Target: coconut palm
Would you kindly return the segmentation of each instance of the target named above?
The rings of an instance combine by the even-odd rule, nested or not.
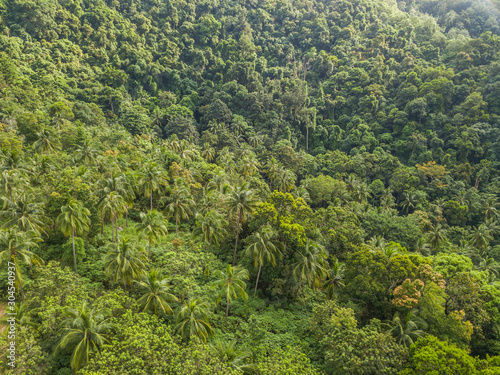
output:
[[[388,325],[392,327],[389,332],[393,334],[398,343],[404,345],[408,347],[412,344],[419,338],[427,334],[424,332],[427,328],[427,324],[424,320],[417,316],[415,314],[412,310],[401,319],[399,312],[395,313],[392,320],[388,322]]]
[[[238,350],[236,347],[236,341],[225,342],[220,340],[216,340],[210,347],[218,358],[222,361],[228,361],[233,369],[241,372],[245,372],[254,371],[256,367],[255,364],[249,364],[245,362],[253,355],[250,351],[244,350]]]
[[[35,170],[37,171],[37,175],[36,177],[38,178],[42,175],[47,173],[47,172],[55,170],[57,165],[54,161],[51,156],[35,154],[33,158]]]
[[[211,244],[219,245],[219,241],[225,236],[227,232],[223,227],[227,225],[227,221],[215,210],[210,210],[204,215],[196,214],[196,223],[197,227],[193,231],[193,237],[200,238],[205,245],[206,251],[208,253]]]
[[[344,277],[344,273],[345,267],[344,263],[340,262],[336,259],[335,260],[331,267],[328,271],[328,276],[324,283],[323,282],[323,287],[326,291],[329,298],[332,298],[337,288],[344,285],[342,281]]]
[[[52,132],[49,128],[44,127],[41,131],[37,133],[37,141],[33,145],[35,152],[39,154],[54,152],[60,148],[60,144]]]
[[[237,224],[235,245],[233,261],[233,267],[236,263],[236,258],[238,241],[239,235],[243,221],[251,214],[257,205],[257,201],[253,195],[253,191],[248,188],[248,184],[245,183],[240,186],[236,187],[229,198],[228,203],[229,208],[230,212],[237,220]]]
[[[195,203],[191,195],[189,188],[183,180],[175,179],[174,183],[173,188],[171,188],[169,197],[167,199],[168,202],[167,209],[169,216],[174,216],[175,218],[176,240],[178,237],[178,224],[180,219],[189,219],[189,216],[193,214],[192,209],[195,205]]]
[[[75,159],[79,161],[83,161],[84,165],[90,165],[94,163],[96,158],[97,150],[93,148],[91,142],[87,137],[79,147],[75,150]]]
[[[116,191],[113,191],[108,194],[99,202],[98,209],[101,213],[102,221],[108,212],[111,219],[112,239],[114,243],[113,226],[114,224],[116,235],[116,240],[118,240],[118,227],[117,223],[118,217],[128,210],[127,205],[124,198]]]
[[[487,271],[492,274],[496,276],[498,276],[498,272],[500,267],[499,265],[493,258],[489,257],[484,257],[486,258],[481,258],[478,268],[483,271]]]
[[[371,196],[370,191],[367,184],[365,183],[360,183],[355,186],[354,193],[359,203],[366,203],[368,198]]]
[[[430,247],[429,245],[424,237],[420,237],[417,241],[416,245],[415,246],[415,251],[423,255],[429,255],[429,251]]]
[[[205,143],[204,146],[202,153],[202,157],[209,162],[210,162],[213,160],[214,160],[216,154],[215,149],[208,144],[209,143]]]
[[[24,172],[17,170],[4,170],[1,174],[0,181],[0,185],[2,189],[2,192],[5,196],[9,197],[10,201],[14,201],[14,196],[22,190],[20,188],[23,186],[29,186],[29,181]]]
[[[11,171],[15,170],[20,172],[24,174],[28,172],[28,171],[24,162],[23,155],[22,151],[21,151],[16,148],[10,149],[4,149],[0,150],[0,160],[3,162],[0,166],[0,170],[5,171]]]
[[[282,164],[273,157],[267,162],[266,167],[266,171],[268,176],[271,183],[271,187],[273,187],[274,183],[278,178],[279,172],[282,168]]]
[[[143,248],[142,248],[129,238],[123,238],[115,243],[110,243],[107,247],[108,250],[103,259],[105,265],[104,269],[107,276],[112,278],[116,283],[121,283],[126,291],[127,285],[131,285],[133,281],[139,279],[142,275],[147,266],[147,260],[146,253]]]
[[[296,178],[296,176],[294,172],[289,169],[287,169],[283,167],[284,168],[280,168],[277,174],[275,182],[275,187],[281,192],[287,192],[295,186]]]
[[[160,168],[156,162],[149,162],[141,169],[140,174],[140,178],[139,183],[140,191],[146,198],[150,198],[150,210],[154,209],[153,208],[153,193],[161,189],[165,185],[168,180],[165,172]]]
[[[219,295],[217,299],[218,304],[224,296],[226,299],[226,326],[229,312],[229,305],[233,298],[236,299],[240,295],[243,299],[247,299],[248,295],[245,290],[246,287],[245,280],[248,280],[249,275],[247,270],[238,266],[234,267],[230,265],[227,265],[225,270],[217,270],[214,274],[218,279],[212,283],[211,288],[219,288]]]
[[[141,222],[136,224],[136,229],[144,235],[148,240],[149,249],[148,253],[149,259],[151,256],[151,246],[157,242],[158,242],[161,236],[166,236],[168,233],[167,222],[162,214],[156,210],[153,210],[146,213],[140,213]]]
[[[36,247],[40,239],[37,232],[33,231],[19,231],[17,228],[13,227],[6,230],[1,228],[0,233],[0,264],[4,264],[7,262],[12,262],[14,269],[16,286],[19,287],[23,299],[24,301],[23,282],[23,277],[21,269],[21,263],[28,266],[44,264],[43,260],[37,255],[33,253],[28,249]]]
[[[328,254],[324,247],[308,239],[307,239],[303,250],[297,251],[295,255],[296,261],[292,266],[292,273],[295,278],[299,280],[299,290],[301,287],[303,282],[313,287],[321,278],[325,278],[328,274],[326,266],[326,259],[328,258]]]
[[[66,310],[67,319],[63,322],[62,337],[55,350],[55,354],[64,349],[71,350],[72,352],[70,363],[71,368],[76,372],[88,362],[91,356],[94,351],[99,351],[103,344],[108,342],[105,333],[113,328],[113,324],[109,322],[109,311],[92,309],[84,302],[80,308]]]
[[[440,249],[442,245],[443,245],[448,242],[444,228],[439,224],[438,224],[428,233],[427,240],[430,247],[433,251]]]
[[[263,136],[255,133],[254,133],[250,135],[248,139],[249,144],[253,147],[257,147],[263,140]]]
[[[273,238],[277,234],[269,227],[265,227],[260,233],[258,232],[254,233],[250,239],[250,243],[245,252],[247,256],[251,256],[254,261],[254,265],[258,270],[255,287],[254,294],[256,294],[260,275],[262,267],[265,261],[269,262],[274,268],[276,265],[276,260],[282,258],[283,244]]]
[[[493,240],[493,237],[485,224],[481,224],[473,229],[469,237],[469,240],[472,245],[481,251],[483,251],[488,245],[491,240]]]
[[[37,331],[40,325],[40,324],[35,322],[31,320],[30,312],[28,308],[29,304],[26,302],[22,301],[16,303],[14,307],[13,314],[15,315],[9,315],[5,314],[0,320],[0,324],[6,325],[10,324],[9,320],[13,317],[15,319],[16,327],[29,327]],[[4,334],[8,336],[9,330],[4,330]]]
[[[44,232],[43,229],[44,224],[42,220],[45,218],[43,210],[43,204],[39,202],[35,202],[34,196],[30,193],[23,193],[17,200],[13,201],[10,200],[5,197],[2,197],[5,209],[0,211],[0,217],[5,218],[7,221],[3,223],[3,227],[9,227],[16,226],[23,231],[34,231],[38,233]]]
[[[408,214],[410,210],[414,209],[418,203],[419,199],[418,195],[413,192],[407,192],[403,193],[403,198],[400,204],[403,209],[405,209],[406,214]]]
[[[497,202],[495,198],[489,198],[484,202],[483,207],[483,211],[486,219],[490,219],[498,216],[499,213],[498,210],[499,203]]]
[[[189,301],[185,302],[179,311],[176,316],[176,324],[175,331],[181,334],[181,336],[188,342],[190,338],[195,337],[201,341],[206,343],[207,339],[213,336],[214,331],[208,321],[211,316],[209,304],[197,298],[191,298]]]
[[[137,282],[144,294],[138,300],[139,304],[143,307],[143,311],[149,311],[156,315],[160,312],[164,314],[173,314],[173,311],[168,302],[177,302],[178,300],[170,291],[171,287],[168,279],[162,275],[160,270],[154,269],[143,275],[141,281]]]
[[[74,239],[75,235],[80,234],[89,229],[90,221],[90,211],[84,207],[82,203],[74,198],[70,198],[65,206],[61,207],[61,212],[56,219],[56,223],[60,228],[64,235],[72,237],[72,245],[74,260],[75,273],[77,273],[75,243]]]

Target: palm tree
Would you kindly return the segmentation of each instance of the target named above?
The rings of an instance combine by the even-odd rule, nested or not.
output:
[[[488,229],[485,224],[482,224],[478,227],[474,228],[472,232],[469,237],[470,243],[481,251],[485,249],[488,245],[491,240],[493,240],[493,237]]]
[[[429,245],[426,241],[424,237],[420,237],[417,241],[416,245],[415,246],[415,251],[423,255],[428,255],[429,253],[430,246]]]
[[[94,163],[97,152],[97,150],[92,147],[91,142],[87,137],[83,142],[75,151],[75,159],[79,161],[83,161],[85,166]]]
[[[254,233],[250,239],[251,243],[246,250],[246,255],[252,257],[254,261],[254,266],[259,268],[258,269],[254,293],[256,295],[260,275],[262,267],[266,259],[274,268],[276,265],[276,260],[282,258],[282,254],[283,244],[276,240],[272,239],[277,234],[269,227],[264,227],[261,233],[258,232]]]
[[[296,261],[292,266],[293,270],[292,272],[293,276],[299,280],[299,289],[300,289],[304,280],[308,285],[312,286],[322,278],[326,277],[328,273],[325,260],[328,258],[328,254],[324,247],[308,239],[307,239],[303,251],[297,251],[295,255]]]
[[[21,327],[30,327],[34,329],[34,330],[38,330],[40,324],[36,323],[37,322],[31,320],[31,315],[30,317],[28,306],[30,305],[26,302],[22,301],[15,304],[13,314],[15,315],[8,315],[4,314],[4,315],[0,320],[0,324],[7,325],[11,323],[9,321],[12,316],[15,320],[16,326]],[[5,329],[3,333],[7,335],[9,331]]]
[[[205,245],[207,254],[208,254],[210,244],[213,243],[216,245],[219,245],[219,241],[224,237],[227,232],[223,227],[228,224],[218,212],[214,210],[210,210],[204,215],[197,214],[197,218],[196,223],[197,227],[193,231],[193,237],[200,238]]]
[[[42,228],[44,224],[42,220],[46,217],[43,214],[43,204],[39,202],[35,202],[34,196],[28,192],[20,196],[18,200],[12,201],[3,196],[2,198],[5,209],[0,211],[0,216],[7,219],[9,221],[4,222],[3,227],[9,227],[16,226],[23,231],[34,231],[40,234],[43,230]]]
[[[254,209],[257,205],[257,201],[254,197],[252,190],[248,189],[248,185],[245,183],[240,186],[236,187],[233,191],[229,199],[228,203],[230,211],[237,219],[237,225],[235,245],[233,261],[233,267],[236,263],[236,259],[238,240],[241,227],[244,220],[252,213]]]
[[[18,171],[22,173],[27,173],[28,171],[26,168],[23,158],[23,152],[15,148],[12,149],[4,149],[0,150],[0,157],[2,164],[0,170],[4,171],[8,170],[10,171],[14,170]]]
[[[98,188],[95,193],[102,201],[106,196],[112,192],[115,192],[121,195],[128,208],[132,205],[135,198],[134,187],[135,189],[133,175],[128,175],[121,173],[112,172],[110,177],[101,179],[97,182]],[[127,227],[128,225],[128,210],[124,210],[127,218]],[[101,234],[103,233],[104,219],[101,228]]]
[[[245,280],[248,280],[249,275],[247,270],[238,266],[234,267],[228,264],[225,270],[217,270],[213,275],[219,279],[212,283],[211,288],[221,288],[217,300],[217,304],[224,296],[226,299],[226,326],[229,312],[229,305],[233,298],[236,299],[239,294],[245,300],[249,297],[245,290],[246,287]]]
[[[179,179],[175,179],[173,187],[168,198],[168,202],[167,209],[170,216],[175,216],[176,240],[178,237],[178,224],[180,219],[188,219],[191,214],[192,216],[192,208],[195,204],[188,187],[182,179],[179,183]]]
[[[245,363],[248,358],[252,356],[252,352],[245,350],[238,350],[236,347],[236,341],[225,342],[218,340],[212,345],[209,346],[214,352],[217,357],[222,361],[228,361],[233,369],[242,372],[255,370],[256,367],[255,364],[247,364]]]
[[[37,134],[38,139],[33,145],[35,151],[39,154],[54,152],[59,149],[60,145],[58,141],[55,138],[51,130],[45,127]]]
[[[499,203],[497,202],[495,198],[489,198],[484,202],[483,207],[483,211],[486,219],[490,219],[499,215],[498,209]]]
[[[341,282],[344,277],[344,273],[345,267],[344,263],[340,262],[336,259],[328,272],[328,277],[323,284],[323,288],[327,291],[328,298],[332,298],[337,288],[345,285]]]
[[[184,339],[188,340],[192,337],[196,337],[201,341],[206,343],[207,339],[213,336],[214,330],[208,322],[208,320],[211,316],[209,304],[197,298],[191,298],[189,301],[185,302],[179,311],[176,317],[176,324],[175,331],[180,333]]]
[[[408,214],[410,209],[412,210],[415,208],[418,203],[418,196],[413,192],[405,193],[407,192],[403,193],[403,199],[400,203],[402,208],[405,209],[407,215]]]
[[[44,263],[42,259],[37,255],[28,250],[31,248],[38,247],[37,243],[40,239],[37,232],[33,231],[20,231],[16,228],[9,228],[8,230],[0,229],[0,264],[4,264],[6,262],[10,262],[9,267],[13,264],[15,276],[15,283],[19,288],[24,301],[23,282],[23,277],[21,269],[21,263],[31,267],[33,265],[39,265]]]
[[[435,251],[448,241],[446,236],[445,231],[442,226],[439,224],[433,228],[431,232],[429,232],[428,237],[428,239],[427,239],[431,249]]]
[[[168,302],[177,302],[178,300],[174,295],[170,293],[171,286],[169,285],[169,281],[166,277],[162,276],[161,271],[155,269],[142,276],[142,280],[136,283],[141,286],[144,293],[139,299],[138,301],[143,307],[143,311],[149,311],[156,315],[161,311],[164,314],[173,314],[173,311]]]
[[[388,322],[388,325],[392,327],[389,332],[393,334],[396,339],[398,343],[404,345],[408,347],[412,344],[419,338],[425,335],[425,329],[427,329],[427,324],[424,320],[417,316],[415,314],[412,310],[403,318],[400,317],[399,312],[396,312],[392,320]]]
[[[358,202],[362,203],[366,203],[368,198],[371,196],[368,186],[366,183],[361,183],[357,185],[356,186],[354,192]]]
[[[296,178],[296,176],[294,172],[290,170],[283,167],[284,168],[280,168],[277,174],[276,179],[276,185],[275,187],[281,192],[287,192],[295,186]]]
[[[33,158],[34,164],[35,167],[38,172],[36,178],[37,176],[37,178],[46,173],[49,171],[57,169],[56,168],[56,164],[50,156],[46,155],[41,155],[35,154]]]
[[[160,168],[156,162],[150,162],[145,165],[143,169],[140,171],[141,175],[139,183],[141,193],[147,198],[150,197],[150,210],[154,209],[153,208],[153,193],[161,189],[168,179],[165,172]]]
[[[109,331],[114,325],[108,321],[109,311],[92,309],[84,302],[80,308],[74,309],[67,309],[66,313],[67,318],[63,323],[65,327],[62,331],[63,335],[55,351],[56,355],[62,349],[68,349],[73,351],[70,362],[71,368],[76,372],[87,363],[93,350],[100,351],[101,346],[108,341],[105,336],[105,332]]]
[[[465,205],[469,205],[468,193],[466,191],[462,190],[458,192],[458,193],[454,198],[454,200],[458,202],[459,204],[463,206]]]
[[[72,245],[74,260],[75,273],[77,273],[77,269],[75,245],[74,238],[76,234],[80,234],[89,229],[90,221],[90,211],[84,207],[82,203],[74,198],[70,198],[65,206],[61,207],[61,214],[59,214],[56,220],[56,224],[58,225],[65,236],[71,236],[72,240]]]
[[[102,220],[104,220],[105,214],[109,211],[110,216],[111,220],[112,237],[112,241],[114,241],[113,232],[113,225],[115,226],[116,240],[118,240],[118,227],[117,223],[118,217],[128,210],[127,208],[127,204],[122,196],[116,191],[112,191],[104,197],[98,205],[98,209],[101,213]]]
[[[126,291],[127,285],[131,285],[134,280],[139,279],[144,272],[147,265],[147,260],[145,251],[129,238],[123,238],[116,243],[110,243],[107,247],[109,250],[104,257],[104,268],[107,276],[112,278],[117,283],[122,283]]]
[[[215,157],[215,153],[216,155],[215,149],[212,147],[207,143],[205,143],[204,146],[202,153],[202,157],[209,162],[211,162]]]
[[[483,271],[487,271],[492,274],[498,277],[499,265],[493,258],[487,257],[485,258],[481,258],[478,268]]]
[[[279,171],[283,168],[280,162],[278,161],[273,157],[267,162],[266,167],[266,171],[268,175],[269,179],[271,183],[271,187],[273,186],[274,182],[278,179]]]
[[[149,246],[148,257],[151,258],[151,245],[158,241],[161,236],[166,236],[168,233],[167,222],[162,214],[156,210],[153,210],[146,213],[140,213],[141,222],[136,224],[136,229],[147,237]]]
[[[0,183],[2,188],[2,191],[4,195],[9,197],[10,201],[14,201],[14,195],[19,191],[21,186],[28,186],[29,182],[24,172],[17,170],[4,170],[1,175]]]

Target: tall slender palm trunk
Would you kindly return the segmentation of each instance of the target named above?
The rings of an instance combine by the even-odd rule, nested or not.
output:
[[[225,321],[225,325],[227,326],[228,319],[229,309],[229,300],[227,300],[226,312]]]
[[[234,253],[233,262],[233,267],[235,266],[236,262],[237,247],[239,235],[241,222],[241,211],[240,209],[239,216],[237,229],[237,233],[236,237]]]
[[[176,240],[178,237],[178,215],[176,215],[176,229],[175,227],[176,233]]]
[[[152,211],[153,207],[153,192],[151,189],[150,196],[150,211]]]
[[[258,284],[261,271],[262,267],[262,263],[261,265],[260,263],[258,273],[257,275],[255,288],[254,293],[256,296]]]
[[[117,219],[117,215],[115,214],[114,220],[115,224],[116,234],[116,240],[118,243],[118,230]],[[113,223],[112,224],[113,226]]]
[[[72,246],[74,261],[74,266],[76,275],[78,273],[77,270],[76,252],[75,247],[75,239],[74,241],[75,234],[75,230],[73,227],[72,232]]]

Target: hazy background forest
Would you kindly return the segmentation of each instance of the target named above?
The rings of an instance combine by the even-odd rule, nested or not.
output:
[[[0,0],[0,285],[2,300],[7,301],[9,272],[16,277],[16,366],[12,368],[5,356],[0,357],[0,372],[7,374],[347,374],[500,374],[500,173],[500,2],[483,0],[237,0],[129,0]],[[5,353],[10,341],[5,330],[0,338],[0,349]]]

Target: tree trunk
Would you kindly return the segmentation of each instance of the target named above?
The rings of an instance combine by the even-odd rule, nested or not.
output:
[[[227,300],[226,312],[225,323],[227,327],[228,316],[229,310],[229,300]]]
[[[233,262],[233,268],[235,265],[236,261],[237,247],[239,234],[240,228],[241,216],[241,212],[240,210],[238,224],[237,229],[237,233],[236,237],[235,246]]]
[[[308,149],[308,140],[309,128],[306,123],[306,152]]]
[[[117,216],[116,214],[114,219],[115,223],[115,227],[116,231],[115,229],[116,235],[116,240],[118,243],[118,229],[117,220]]]
[[[176,240],[178,237],[178,216],[176,216],[176,229],[175,227],[176,233]]]
[[[125,213],[126,217],[126,226],[128,229],[128,209]]]
[[[151,256],[151,243],[152,242],[148,241],[149,245],[149,250],[148,257],[150,260]]]
[[[261,271],[262,265],[261,263],[259,266],[259,268],[256,281],[255,289],[254,294],[256,295],[259,279]]]
[[[75,230],[73,228],[72,233],[72,247],[74,259],[74,264],[75,272],[77,275],[77,268],[76,253],[75,246],[74,235]]]
[[[150,211],[152,211],[153,207],[153,192],[151,189],[150,196]]]
[[[113,220],[111,220],[111,225],[112,223],[111,227],[112,231],[112,242],[114,242],[114,229]]]

